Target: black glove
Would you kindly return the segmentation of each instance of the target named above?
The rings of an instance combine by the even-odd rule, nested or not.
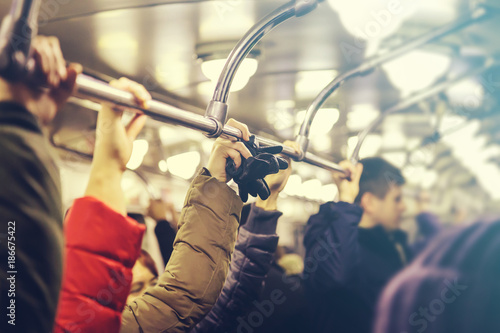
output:
[[[255,197],[259,195],[262,200],[266,200],[270,194],[269,187],[263,178],[269,174],[274,174],[279,172],[279,170],[288,168],[288,162],[279,156],[272,155],[282,152],[282,146],[273,146],[260,148],[258,142],[255,142],[255,136],[251,135],[249,142],[242,141],[253,156],[247,159],[242,157],[242,165],[237,170],[233,160],[228,159],[226,163],[226,173],[238,184],[239,190],[239,194],[243,202],[248,201],[248,194]]]

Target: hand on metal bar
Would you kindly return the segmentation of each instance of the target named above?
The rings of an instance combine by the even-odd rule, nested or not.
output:
[[[24,106],[37,117],[44,124],[48,124],[55,116],[57,112],[64,104],[74,91],[78,74],[82,72],[82,67],[77,64],[71,64],[67,67],[61,51],[58,39],[54,37],[39,36],[34,39],[32,47],[32,54],[33,70],[29,76],[25,76],[22,80],[8,81],[0,78],[0,84],[2,87],[0,94],[2,100],[9,100],[14,101]]]
[[[280,146],[260,147],[258,141],[255,140],[255,136],[252,135],[248,141],[243,141],[243,143],[251,153],[253,155],[247,158],[242,158],[242,162],[240,167],[236,167],[235,163],[229,159],[226,164],[226,173],[238,184],[240,196],[243,202],[247,202],[249,194],[255,197],[258,195],[262,200],[266,200],[271,193],[270,189],[264,178],[270,174],[276,174],[281,170],[288,169],[288,162],[280,156],[274,156],[284,149]]]

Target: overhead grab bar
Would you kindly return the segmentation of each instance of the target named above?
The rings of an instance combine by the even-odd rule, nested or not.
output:
[[[344,83],[351,78],[363,75],[370,72],[377,67],[394,59],[408,52],[438,39],[462,29],[472,24],[483,20],[492,17],[491,12],[482,7],[478,7],[467,15],[451,23],[436,29],[413,40],[399,47],[380,56],[375,56],[356,67],[338,76],[332,81],[320,92],[307,109],[305,117],[296,140],[302,149],[302,153],[306,153],[309,145],[310,129],[315,116],[319,110],[330,96]]]
[[[222,132],[222,128],[226,120],[228,107],[227,102],[229,95],[229,91],[233,80],[240,65],[246,57],[260,40],[273,29],[280,24],[293,17],[299,17],[305,15],[313,10],[317,7],[318,3],[325,0],[294,0],[275,10],[258,22],[243,36],[230,53],[218,80],[212,99],[209,103],[206,110],[205,116],[210,119],[217,125],[213,133],[209,133],[208,137],[218,137]]]
[[[201,131],[212,136],[217,132],[241,139],[243,134],[238,129],[228,126],[221,126],[212,119],[189,112],[155,100],[150,102],[148,110],[142,109],[136,104],[132,94],[112,87],[107,83],[93,78],[82,73],[77,79],[76,88],[76,96],[102,102],[111,102],[132,109],[140,111],[158,121],[182,126]],[[11,7],[9,21],[4,21],[0,36],[0,59],[8,59],[0,63],[0,76],[10,80],[20,75],[8,76],[5,72],[15,69],[23,72],[28,62],[10,61],[14,59],[28,59],[31,42],[31,38],[36,35],[36,20],[29,20],[38,16],[41,0],[14,0]],[[233,77],[239,64],[255,44],[267,33],[278,24],[291,17],[304,15],[314,9],[321,0],[297,0],[284,5],[258,23],[242,40],[235,49],[234,55],[230,59],[236,65],[226,65],[224,72],[228,79],[220,79],[222,88],[217,90],[224,96],[228,97],[224,90],[228,91]],[[323,168],[331,170],[342,170],[337,164],[309,153],[303,158],[304,162]],[[283,154],[297,160],[298,156],[292,148],[285,146],[278,142],[264,138],[256,137],[263,146],[279,145],[283,147]],[[20,36],[24,37],[22,48],[11,47]],[[257,32],[257,36],[251,37],[253,31]],[[250,47],[248,52],[242,49]],[[26,36],[26,28],[30,28]],[[17,51],[23,52],[18,56]]]
[[[367,127],[358,134],[358,141],[354,149],[350,159],[354,164],[358,162],[359,158],[359,154],[361,147],[368,135],[378,127],[388,115],[404,110],[420,102],[444,91],[454,85],[469,77],[478,75],[491,68],[499,64],[498,62],[488,59],[485,65],[474,69],[451,80],[440,83],[413,95],[407,99],[391,107],[384,111]]]

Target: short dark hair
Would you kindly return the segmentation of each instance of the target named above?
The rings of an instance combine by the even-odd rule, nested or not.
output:
[[[360,203],[363,194],[368,192],[373,194],[382,199],[384,198],[393,185],[400,186],[404,184],[405,180],[400,170],[385,160],[379,157],[373,157],[371,158],[366,158],[360,161],[363,166],[363,171],[360,180],[360,188],[359,193],[355,200],[355,203]]]
[[[139,257],[137,260],[145,267],[156,277],[158,277],[158,272],[155,263],[153,259],[148,252],[142,249]]]

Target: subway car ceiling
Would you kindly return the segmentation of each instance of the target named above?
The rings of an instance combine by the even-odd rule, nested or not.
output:
[[[413,194],[420,189],[429,189],[441,213],[447,215],[454,204],[461,203],[479,211],[498,211],[500,196],[500,68],[495,63],[500,60],[499,19],[499,1],[435,0],[346,1],[328,0],[303,17],[293,18],[277,27],[259,42],[239,69],[229,97],[229,117],[247,123],[253,133],[280,141],[294,139],[308,107],[321,90],[338,75],[433,30],[469,14],[480,4],[494,17],[482,20],[414,50],[363,75],[349,80],[326,101],[313,124],[310,151],[335,163],[349,157],[356,143],[358,133],[365,128],[383,111],[435,85],[472,72],[479,67],[489,65],[484,72],[469,76],[448,88],[387,117],[368,137],[361,150],[361,157],[382,156],[403,169]],[[45,0],[41,6],[39,34],[58,36],[67,61],[82,63],[87,72],[105,80],[127,76],[145,85],[157,99],[185,110],[203,114],[211,98],[224,61],[238,40],[259,20],[286,2],[281,0],[182,1],[122,0]],[[188,163],[205,164],[211,141],[196,131],[150,121],[136,145],[140,155],[131,168],[140,171],[148,179],[189,179],[193,174],[181,165]],[[94,103],[74,98],[59,116],[51,130],[53,144],[75,151],[60,153],[64,160],[92,155],[96,115]],[[303,163],[297,163],[286,193],[292,197],[305,197],[313,201],[323,201],[334,195],[329,172]],[[3,1],[0,5],[2,18],[8,12],[10,1]]]

